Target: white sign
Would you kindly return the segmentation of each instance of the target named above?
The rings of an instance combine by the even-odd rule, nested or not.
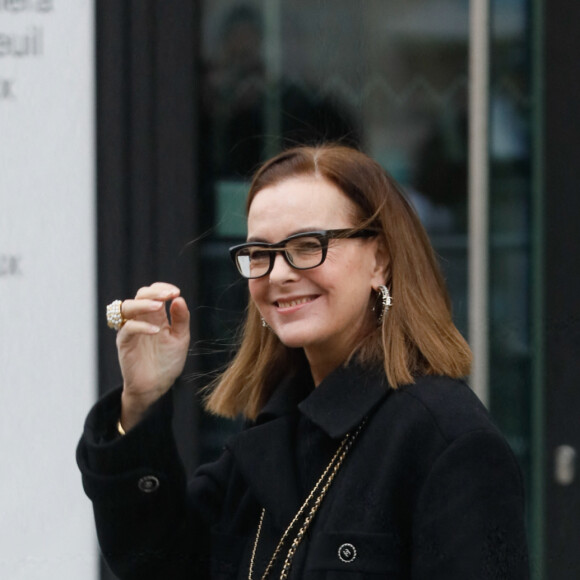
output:
[[[90,503],[84,496],[73,455],[85,415],[96,396],[95,260],[94,61],[94,8],[92,0],[0,0],[0,456],[2,461],[0,491],[0,578],[14,580],[97,579],[98,564]]]

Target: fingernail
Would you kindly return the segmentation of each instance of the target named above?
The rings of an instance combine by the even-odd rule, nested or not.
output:
[[[160,327],[153,325],[151,325],[150,328],[152,334],[155,334],[159,332],[160,331]]]

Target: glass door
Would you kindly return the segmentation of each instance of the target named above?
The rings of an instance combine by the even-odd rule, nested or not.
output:
[[[202,325],[213,354],[206,359],[206,371],[225,360],[229,353],[227,345],[215,342],[235,326],[246,300],[245,285],[237,280],[225,251],[230,242],[245,237],[243,204],[249,176],[258,163],[288,145],[332,140],[357,145],[377,160],[402,184],[424,223],[440,255],[454,303],[457,325],[467,333],[467,183],[469,6],[467,0],[453,0],[436,4],[427,1],[339,0],[248,1],[214,0],[203,2],[202,45],[202,156],[200,166],[204,227],[210,234],[204,243],[201,287],[211,289],[204,302],[208,305]],[[224,426],[207,427],[208,451]]]
[[[200,168],[205,237],[202,254],[201,288],[206,288],[200,329],[208,347],[203,369],[212,370],[230,356],[236,328],[247,299],[245,284],[238,279],[227,257],[227,246],[245,237],[244,200],[250,174],[258,163],[288,145],[332,140],[357,145],[383,165],[400,182],[418,212],[439,255],[453,300],[455,322],[466,336],[478,328],[470,328],[468,280],[469,272],[469,139],[470,11],[474,5],[467,0],[446,0],[435,3],[428,0],[247,0],[205,0],[202,4],[202,151]],[[486,403],[514,450],[525,474],[529,499],[532,491],[531,406],[533,381],[531,351],[531,155],[530,6],[528,0],[504,0],[492,4],[489,29],[488,142],[489,171],[487,248],[487,312],[482,313],[488,323]],[[230,425],[206,417],[202,458],[212,457]]]

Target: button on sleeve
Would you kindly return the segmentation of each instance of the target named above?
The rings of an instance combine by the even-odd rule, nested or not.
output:
[[[158,478],[152,475],[142,476],[138,481],[138,489],[144,493],[152,493],[158,490],[159,486],[160,486],[160,482]]]

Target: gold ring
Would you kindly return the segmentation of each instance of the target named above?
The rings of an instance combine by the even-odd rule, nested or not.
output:
[[[123,316],[121,306],[122,308],[122,300],[116,300],[106,306],[106,313],[107,323],[108,327],[113,329],[117,331],[125,324],[126,320]]]

